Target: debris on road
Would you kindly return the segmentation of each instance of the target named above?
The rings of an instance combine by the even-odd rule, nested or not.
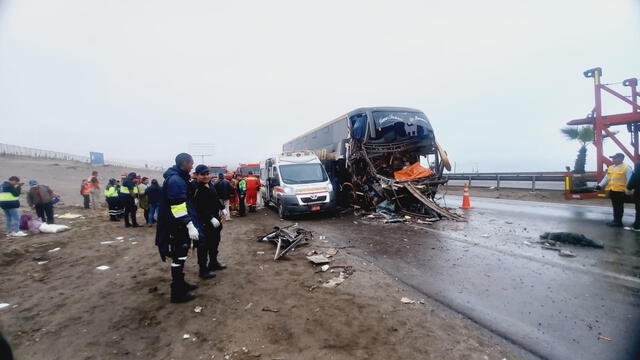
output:
[[[321,271],[324,272],[328,271],[330,267],[329,265],[324,265],[322,266],[321,267]]]
[[[272,312],[276,313],[280,311],[279,310],[275,308],[271,308],[271,307],[266,306],[262,308],[262,311],[268,312]]]
[[[481,237],[485,238],[489,238],[491,236],[488,234],[482,234]]]
[[[115,241],[103,241],[99,243],[105,245],[113,243]]]
[[[576,257],[576,254],[574,253],[570,250],[562,249],[564,250],[560,250],[559,255],[565,257]]]
[[[244,310],[248,310],[252,307],[253,303],[252,302],[250,303],[244,307]]]
[[[95,268],[98,270],[103,271],[108,269],[111,267],[104,265],[102,265]]]
[[[322,284],[322,287],[329,288],[334,288],[341,284],[346,278],[343,273],[339,273],[341,274],[337,277],[335,277]]]
[[[604,244],[598,241],[588,238],[582,234],[567,232],[546,232],[540,235],[541,239],[549,240],[576,245],[598,248],[604,248]]]
[[[600,339],[608,341],[610,341],[610,342],[614,340],[610,338],[602,335],[599,335],[598,337],[599,341]]]
[[[203,307],[201,306],[197,306],[194,308],[194,312],[197,313],[201,313],[203,309]]]
[[[317,265],[325,264],[330,262],[330,259],[322,255],[315,255],[311,256],[307,256],[307,259]]]
[[[182,338],[185,339],[189,339],[192,337],[188,334],[184,334]]]
[[[338,253],[338,249],[336,248],[329,248],[326,252],[327,255],[330,256],[334,256]]]
[[[48,233],[48,234],[52,233],[56,233],[66,231],[72,229],[68,226],[66,225],[52,224],[48,224],[44,223],[38,228],[41,233]]]
[[[74,219],[81,218],[84,216],[80,214],[71,213],[67,212],[67,213],[57,216],[57,218],[62,219]]]
[[[60,250],[62,248],[57,247],[57,248],[52,249],[47,252],[56,252]]]
[[[406,304],[411,304],[415,303],[415,300],[413,300],[407,297],[403,297],[399,300],[403,303]]]
[[[0,303],[0,309],[2,309],[9,306],[11,305],[8,303]]]
[[[274,256],[274,261],[284,256],[288,253],[294,250],[296,246],[306,243],[313,239],[313,235],[311,231],[308,231],[298,227],[294,232],[289,229],[297,227],[298,223],[283,227],[274,227],[274,230],[264,235],[258,237],[257,242],[270,242],[276,245],[276,252]]]
[[[114,238],[117,240],[122,240],[125,238],[123,236],[119,236],[119,237]]]

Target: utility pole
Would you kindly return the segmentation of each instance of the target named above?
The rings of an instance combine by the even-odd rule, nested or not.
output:
[[[201,158],[200,164],[205,164],[205,157],[212,157],[215,152],[215,144],[211,143],[190,143],[189,146],[191,151],[191,155],[195,158],[196,156]]]

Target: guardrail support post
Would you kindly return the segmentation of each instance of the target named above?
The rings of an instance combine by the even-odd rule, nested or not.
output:
[[[472,176],[469,176],[468,183],[469,188],[471,186]]]
[[[536,176],[532,176],[532,187],[531,192],[536,192]]]
[[[499,190],[500,190],[500,175],[497,175],[497,182],[496,189]]]

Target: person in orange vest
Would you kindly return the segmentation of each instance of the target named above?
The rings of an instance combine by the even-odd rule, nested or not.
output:
[[[610,193],[609,194],[613,209],[613,221],[607,223],[608,226],[615,227],[623,227],[622,219],[624,210],[625,192],[627,184],[632,175],[632,171],[631,167],[623,163],[625,156],[621,153],[617,153],[609,158],[612,158],[613,165],[609,166],[606,175],[600,183],[596,186],[595,190],[600,190],[603,188]]]
[[[81,184],[81,188],[80,192],[83,197],[84,201],[84,208],[86,209],[90,209],[90,198],[91,184],[87,179],[83,179]]]
[[[260,182],[258,178],[254,176],[252,171],[249,171],[246,180],[246,189],[247,193],[246,198],[246,203],[249,207],[249,212],[256,212],[257,194],[258,190],[260,186]]]

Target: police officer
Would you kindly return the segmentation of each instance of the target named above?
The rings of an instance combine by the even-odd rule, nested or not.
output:
[[[115,221],[113,222],[119,221],[119,216],[122,212],[119,205],[120,204],[118,190],[116,186],[116,181],[113,177],[111,180],[110,178],[106,188],[104,192],[108,206],[108,213],[110,217],[110,221]]]
[[[199,220],[202,226],[204,238],[197,250],[199,270],[199,276],[204,279],[211,278],[215,276],[214,270],[221,270],[226,268],[226,265],[220,263],[217,259],[222,227],[220,220],[220,214],[224,207],[223,203],[219,196],[211,180],[209,169],[206,165],[198,165],[195,169],[196,179],[193,184],[193,200]]]
[[[131,172],[123,181],[119,191],[119,198],[120,202],[124,209],[124,213],[125,227],[141,227],[137,222],[136,216],[137,212],[136,199],[138,193],[138,189],[134,180],[137,176],[136,172]]]
[[[623,217],[625,197],[625,191],[627,187],[627,183],[632,175],[632,171],[631,167],[623,163],[625,156],[621,153],[617,153],[610,157],[612,160],[613,164],[608,167],[607,174],[596,187],[596,191],[603,188],[608,191],[611,201],[613,209],[613,221],[607,223],[608,226],[615,227],[623,227],[622,219]]]
[[[163,175],[165,180],[162,190],[162,199],[159,205],[156,245],[158,246],[161,259],[164,263],[167,257],[172,258],[171,269],[172,282],[171,287],[171,302],[175,303],[188,302],[196,297],[190,292],[196,289],[197,285],[191,285],[184,280],[184,266],[192,240],[197,247],[201,233],[198,219],[190,197],[190,172],[193,167],[193,159],[190,154],[182,153],[176,156],[175,165],[168,169]]]

